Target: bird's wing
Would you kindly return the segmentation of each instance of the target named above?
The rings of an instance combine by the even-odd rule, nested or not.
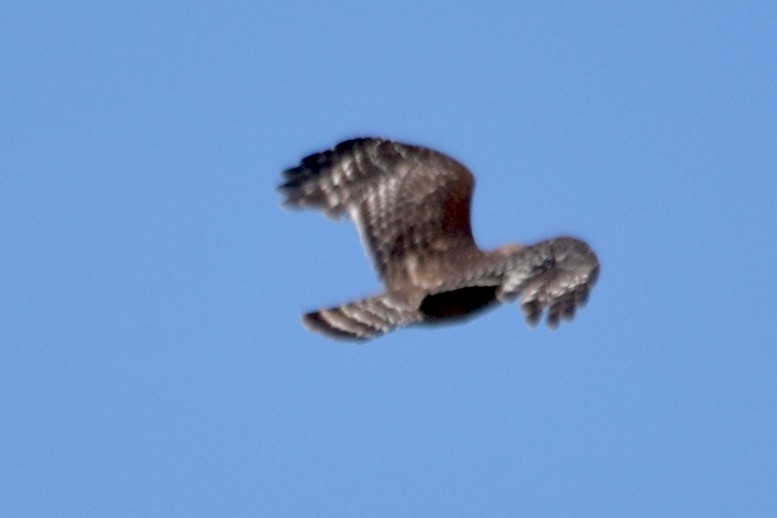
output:
[[[566,237],[558,237],[527,247],[513,256],[510,272],[496,295],[502,301],[512,300],[520,296],[520,303],[528,322],[533,325],[539,321],[543,312],[547,310],[547,322],[552,327],[556,327],[560,319],[571,320],[577,310],[586,303],[589,293],[598,278],[600,264],[597,257],[587,244],[577,239]]]
[[[298,166],[284,171],[285,182],[278,188],[285,196],[284,205],[288,207],[310,207],[322,210],[329,216],[347,215],[355,222],[365,247],[388,290],[397,291],[409,285],[419,287],[435,284],[434,275],[440,275],[437,258],[450,253],[472,253],[476,248],[471,232],[470,210],[474,179],[468,169],[450,157],[430,149],[376,138],[363,138],[342,142],[332,149],[305,157]]]

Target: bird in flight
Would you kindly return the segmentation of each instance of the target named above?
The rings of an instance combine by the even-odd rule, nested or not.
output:
[[[518,299],[529,324],[534,326],[546,312],[548,326],[555,328],[561,319],[571,320],[577,310],[585,303],[599,272],[599,260],[586,243],[570,237],[558,237],[532,245],[507,245],[492,251],[482,251],[476,246],[471,230],[470,211],[474,177],[466,167],[451,157],[431,149],[378,138],[359,138],[342,142],[331,149],[305,157],[298,166],[283,171],[285,182],[279,186],[286,207],[320,209],[329,217],[347,216],[356,224],[364,247],[371,258],[385,289],[382,293],[346,304],[305,314],[302,322],[310,329],[338,339],[368,340],[405,326],[463,320],[497,304]]]

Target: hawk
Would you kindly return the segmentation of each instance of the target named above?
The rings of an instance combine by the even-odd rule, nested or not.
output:
[[[385,288],[383,293],[346,304],[305,314],[302,322],[310,329],[338,339],[368,340],[404,326],[463,320],[497,304],[519,299],[529,325],[535,325],[546,311],[548,326],[555,328],[561,319],[571,320],[577,309],[585,303],[598,274],[599,260],[586,243],[570,237],[559,237],[528,246],[513,244],[490,251],[480,251],[471,232],[470,211],[474,177],[466,167],[449,156],[428,148],[377,138],[359,138],[345,141],[328,150],[305,157],[298,166],[283,171],[285,183],[279,186],[286,207],[320,209],[329,217],[347,216],[356,224],[364,247],[371,258]]]

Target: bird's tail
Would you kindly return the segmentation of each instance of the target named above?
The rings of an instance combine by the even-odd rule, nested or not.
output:
[[[382,335],[397,328],[421,321],[422,316],[417,309],[407,309],[386,294],[382,294],[340,306],[308,313],[303,316],[303,322],[310,330],[322,333],[335,339],[365,341]]]

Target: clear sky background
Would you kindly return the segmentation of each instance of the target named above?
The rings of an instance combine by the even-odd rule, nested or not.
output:
[[[777,506],[777,11],[772,2],[595,2],[589,3],[279,2],[10,3],[0,11],[0,502],[3,516],[771,516]],[[377,292],[380,288],[350,223],[279,208],[279,172],[306,155],[361,134],[384,136],[441,149],[467,164],[477,176],[473,213],[476,240],[486,248],[568,234],[587,240],[602,259],[601,278],[583,312],[556,331],[527,328],[516,304],[504,306],[464,325],[400,331],[365,345],[345,345],[308,332],[300,325],[299,313]]]

